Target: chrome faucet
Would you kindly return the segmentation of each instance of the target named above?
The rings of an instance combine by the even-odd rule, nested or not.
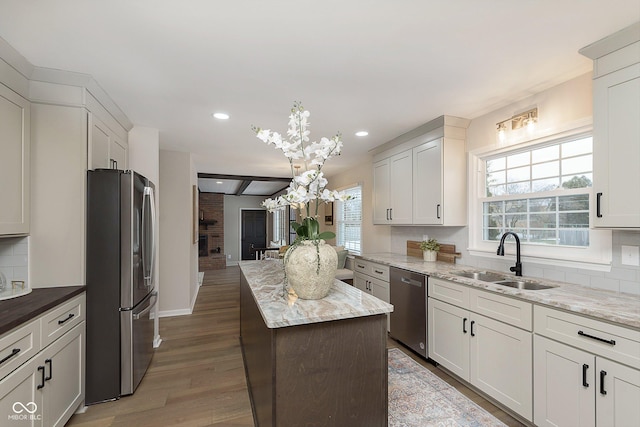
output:
[[[504,243],[505,239],[508,235],[512,235],[516,241],[516,262],[515,266],[510,267],[510,271],[515,272],[515,276],[522,276],[522,267],[520,251],[520,240],[517,234],[513,232],[508,231],[503,234],[501,238],[500,243],[497,250],[497,255],[504,256]]]

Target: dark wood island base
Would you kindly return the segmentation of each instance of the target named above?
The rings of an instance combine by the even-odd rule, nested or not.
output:
[[[365,427],[386,426],[388,422],[387,388],[388,382],[387,352],[386,348],[387,322],[386,314],[377,314],[273,328],[268,328],[244,272],[241,277],[241,301],[240,324],[241,342],[248,386],[256,427],[275,426],[283,427],[306,426],[361,426]],[[295,303],[310,304],[314,302],[299,300]]]

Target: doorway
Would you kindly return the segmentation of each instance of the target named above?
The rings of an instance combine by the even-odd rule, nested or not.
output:
[[[251,248],[266,248],[267,225],[266,220],[267,211],[263,210],[242,209],[241,214],[241,260],[255,260],[255,253]]]

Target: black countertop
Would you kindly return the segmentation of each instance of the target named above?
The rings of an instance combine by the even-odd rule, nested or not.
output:
[[[0,301],[0,335],[1,335],[29,321],[50,309],[80,294],[86,290],[86,286],[66,286],[64,287],[43,288],[33,289],[29,294],[8,300]]]

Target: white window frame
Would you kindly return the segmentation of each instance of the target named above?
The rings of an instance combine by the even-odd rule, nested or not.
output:
[[[350,185],[341,188],[338,190],[343,191],[358,188],[360,189],[361,215],[359,226],[360,226],[360,231],[359,250],[354,249],[346,246],[345,247],[349,252],[351,254],[361,254],[362,250],[362,222],[363,210],[362,205],[363,199],[362,184],[358,183]],[[334,204],[334,224],[336,236],[336,246],[345,246],[340,240],[339,231],[341,222],[345,222],[339,219],[338,211],[344,203],[349,203],[349,201],[344,202],[336,201]]]
[[[485,159],[508,152],[514,152],[554,141],[573,137],[577,138],[591,134],[592,130],[590,126],[505,147],[475,150],[468,153],[468,171],[469,183],[468,202],[469,245],[468,250],[471,255],[492,258],[496,258],[497,242],[483,240],[483,209],[482,202],[486,191],[485,184]],[[590,243],[588,247],[570,247],[521,243],[521,250],[522,260],[542,264],[601,271],[610,271],[612,258],[612,234],[610,230],[599,230],[590,226]],[[505,241],[505,252],[508,257],[515,257],[515,244],[513,239],[509,238]],[[595,203],[595,198],[591,187],[589,188],[590,198],[590,224],[593,224],[593,207]],[[531,198],[538,197],[539,193],[527,193],[521,198]]]

